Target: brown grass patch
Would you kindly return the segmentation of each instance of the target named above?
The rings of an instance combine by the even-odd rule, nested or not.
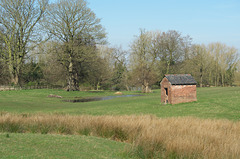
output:
[[[133,147],[131,153],[134,152],[140,157],[145,158],[239,158],[240,154],[240,121],[235,122],[227,120],[218,120],[202,119],[190,117],[169,118],[161,119],[151,115],[147,116],[94,116],[84,115],[80,116],[58,115],[29,115],[27,114],[17,115],[5,113],[0,113],[0,132],[27,133],[40,133],[44,134],[48,133],[59,134],[70,134],[91,135],[114,139],[114,140],[132,143]]]

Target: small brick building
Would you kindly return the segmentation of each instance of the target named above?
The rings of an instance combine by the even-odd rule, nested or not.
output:
[[[197,83],[194,79],[190,74],[168,74],[170,75],[165,75],[165,76],[161,82],[161,102],[164,103],[176,104],[179,103],[190,102],[197,101],[196,92],[196,83]]]

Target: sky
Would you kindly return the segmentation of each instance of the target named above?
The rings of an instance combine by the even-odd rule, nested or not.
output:
[[[240,0],[87,0],[89,8],[95,13],[97,17],[101,19],[101,23],[106,30],[107,34],[107,39],[110,46],[117,47],[122,46],[123,49],[127,50],[133,41],[140,33],[140,29],[144,29],[147,31],[162,31],[175,30],[179,32],[184,36],[188,35],[193,39],[193,43],[200,44],[208,44],[212,42],[219,42],[227,44],[229,46],[233,46],[240,50]]]

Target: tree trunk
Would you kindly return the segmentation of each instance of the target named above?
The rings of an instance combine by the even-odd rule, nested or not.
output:
[[[14,76],[12,80],[11,78],[11,83],[15,84],[13,85],[18,85],[19,83],[19,78],[17,74],[15,75]]]
[[[224,87],[225,86],[224,81],[225,83],[224,79],[224,75],[223,70],[221,74],[222,74],[222,87]]]
[[[167,61],[167,70],[166,74],[169,74],[170,65],[170,61]]]
[[[202,87],[203,83],[203,69],[201,67],[200,72],[200,87]]]
[[[10,80],[12,84],[17,85],[18,85],[19,81],[19,71],[16,69],[20,66],[14,66],[14,62],[17,62],[14,60],[17,60],[13,57],[12,56],[12,52],[10,43],[6,43],[8,44],[8,57],[9,55],[8,59],[9,57],[8,65],[8,69],[10,77]]]
[[[203,85],[203,78],[201,74],[200,76],[200,87],[204,86]]]
[[[216,70],[215,74],[216,72],[215,81],[215,87],[219,86],[218,85],[219,77],[218,65],[216,61]]]
[[[148,84],[147,80],[144,80],[144,84],[142,84],[142,93],[150,93],[151,91],[149,87],[149,82]]]
[[[77,73],[74,74],[73,69],[73,64],[71,61],[69,65],[68,76],[68,82],[67,91],[79,91],[79,86],[77,78],[78,78],[77,75]]]
[[[69,91],[79,91],[79,87],[77,81],[79,81],[75,78],[73,74],[70,74],[68,78],[68,85],[66,90]]]
[[[99,89],[99,84],[101,83],[97,82],[97,92]]]
[[[217,74],[216,79],[216,88],[219,84],[219,74]]]
[[[125,86],[128,92],[129,90],[130,92],[129,86],[126,84]]]
[[[12,84],[17,85],[19,84],[19,70],[18,72],[19,69],[18,68],[14,68],[14,67],[10,62],[9,65],[9,72],[10,76],[11,80],[10,78]]]
[[[212,72],[211,70],[209,73],[208,79],[209,81],[209,85],[213,85],[213,81]]]
[[[143,83],[142,86],[142,93],[145,93],[145,87]]]

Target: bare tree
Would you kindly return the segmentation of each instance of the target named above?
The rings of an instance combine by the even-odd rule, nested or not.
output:
[[[187,59],[188,55],[188,51],[189,47],[191,44],[191,38],[188,36],[184,37],[178,32],[174,30],[169,30],[169,31],[161,33],[158,37],[158,47],[160,48],[159,55],[158,53],[161,62],[165,64],[166,68],[166,70],[165,74],[169,74],[170,72],[170,67],[176,64],[176,63],[184,60],[184,58]]]
[[[118,90],[123,89],[129,90],[128,76],[127,61],[127,52],[124,50],[123,50],[121,46],[107,47],[109,46],[98,46],[98,50],[99,56],[100,58],[104,59],[104,60],[108,67],[105,68],[106,71],[104,72],[109,72],[108,76],[109,80],[109,84],[111,84],[112,89]]]
[[[156,59],[157,55],[157,51],[155,47],[153,45],[154,33],[150,32],[145,32],[144,30],[140,30],[140,34],[131,45],[131,57],[132,69],[136,83],[137,84],[141,84],[143,93],[147,93],[151,91],[150,90],[149,85],[155,82],[156,82],[156,75],[154,70],[154,66]]]
[[[19,83],[19,78],[21,73],[21,69],[24,63],[24,60],[31,49],[29,46],[32,41],[38,38],[36,29],[38,24],[40,20],[43,16],[45,12],[48,2],[47,0],[0,0],[0,27],[2,28],[0,31],[0,35],[4,40],[5,45],[3,53],[3,58],[7,64],[12,83],[17,84]]]
[[[239,60],[236,66],[236,70],[234,78],[233,76],[234,80],[233,78],[234,81],[233,81],[235,85],[240,86],[240,62]]]
[[[192,49],[193,49],[193,51],[191,55],[191,60],[187,61],[190,63],[186,66],[188,67],[192,70],[189,73],[191,72],[196,78],[197,79],[199,79],[199,83],[201,88],[203,85],[203,80],[208,78],[207,74],[209,74],[213,60],[212,56],[211,56],[209,51],[208,51],[206,46],[204,45],[194,45]]]
[[[182,72],[187,73],[191,73],[195,78],[201,87],[205,85],[210,85],[221,86],[232,85],[234,78],[234,76],[237,70],[237,66],[239,62],[238,51],[233,47],[228,47],[227,45],[220,43],[212,43],[206,46],[204,44],[200,45],[193,45],[191,48],[190,55],[189,53],[189,58],[184,61],[183,63]]]
[[[57,52],[59,52],[61,48],[59,45],[59,43],[51,41],[46,42],[46,43],[39,45],[36,51],[38,51],[40,55],[38,57],[38,63],[41,67],[42,68],[45,82],[52,85],[59,85],[64,86],[65,82],[66,78],[65,80],[66,74],[67,76],[66,70],[60,62],[58,61]]]
[[[238,52],[238,50],[233,47],[228,47],[227,45],[220,43],[212,43],[208,46],[211,54],[214,59],[214,67],[215,71],[214,75],[215,82],[215,86],[219,86],[220,85],[225,86],[226,83],[229,83],[229,80],[233,80],[234,73],[236,72],[237,65],[239,61]],[[230,76],[228,75],[232,76],[230,79],[226,76]],[[227,80],[228,78],[228,82]]]
[[[68,73],[67,79],[68,83],[67,90],[70,91],[75,90],[79,90],[79,75],[84,73],[83,72],[84,63],[94,61],[88,61],[95,57],[95,45],[102,42],[105,37],[105,32],[103,28],[100,24],[100,19],[96,18],[95,14],[87,6],[86,2],[83,0],[70,0],[72,1],[64,0],[60,0],[50,5],[47,14],[45,27],[53,37],[55,39],[61,41],[62,51],[58,53],[59,60],[66,69]]]

